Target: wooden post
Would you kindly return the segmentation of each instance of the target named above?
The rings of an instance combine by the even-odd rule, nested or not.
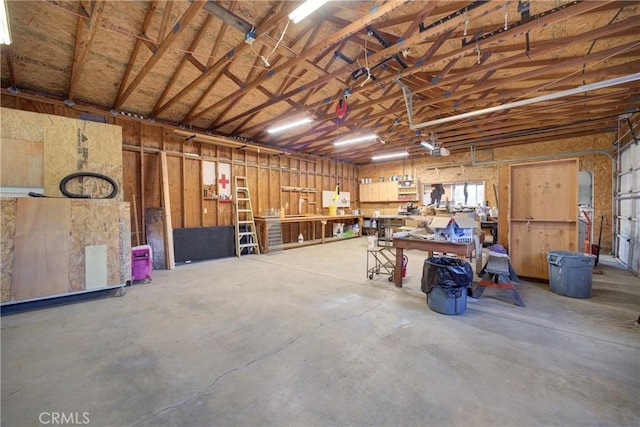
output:
[[[165,238],[165,253],[167,270],[175,269],[174,247],[173,243],[172,226],[171,220],[170,199],[168,176],[168,170],[166,152],[164,151],[160,151],[162,186],[162,203]]]
[[[132,205],[134,220],[134,226],[135,234],[136,246],[140,246],[140,239],[138,221],[137,208],[136,197],[136,193],[133,193],[132,198]]]

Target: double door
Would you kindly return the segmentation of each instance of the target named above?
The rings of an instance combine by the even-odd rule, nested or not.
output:
[[[577,251],[578,219],[578,159],[567,159],[563,160],[510,165],[509,169],[510,177],[509,238],[509,251],[511,263],[518,275],[548,280],[549,276],[547,256],[549,250]]]

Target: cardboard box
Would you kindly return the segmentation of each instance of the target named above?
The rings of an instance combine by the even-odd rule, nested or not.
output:
[[[455,217],[434,217],[429,226],[434,232],[437,240],[447,241],[455,243],[465,243],[472,242],[476,226],[476,221],[468,217],[457,216]]]

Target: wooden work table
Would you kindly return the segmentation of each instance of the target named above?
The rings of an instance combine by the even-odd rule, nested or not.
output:
[[[482,270],[481,244],[484,239],[484,234],[479,234],[480,246],[480,251],[476,246],[475,242],[463,243],[456,243],[441,241],[420,239],[416,238],[403,238],[393,237],[393,246],[396,250],[396,257],[394,273],[394,281],[396,287],[402,287],[402,268],[397,266],[402,266],[403,260],[403,253],[404,249],[415,249],[427,252],[428,257],[433,257],[433,252],[446,253],[450,253],[470,257],[473,251],[476,251],[476,273]]]
[[[315,227],[312,227],[312,235],[310,240],[305,240],[303,244],[295,242],[283,244],[284,249],[302,246],[317,244],[322,244],[347,238],[359,237],[362,235],[363,221],[363,215],[355,215],[351,214],[339,215],[326,215],[304,214],[302,215],[289,215],[284,218],[274,217],[256,216],[254,220],[258,229],[259,239],[262,253],[268,253],[269,249],[267,235],[267,226],[275,223],[286,224],[295,224],[320,222],[321,226],[321,236],[317,239]],[[353,220],[357,218],[359,227],[358,233],[348,237],[326,237],[326,226],[328,222],[342,222],[346,220]]]

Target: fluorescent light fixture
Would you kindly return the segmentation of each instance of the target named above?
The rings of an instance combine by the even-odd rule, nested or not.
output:
[[[8,12],[7,7],[6,0],[0,0],[0,44],[7,45],[11,45],[10,27],[8,17]]]
[[[404,151],[406,152],[400,152],[384,154],[374,156],[373,155],[371,159],[372,161],[383,160],[392,159],[406,157],[408,156],[408,152]]]
[[[311,118],[305,118],[279,126],[271,128],[266,131],[269,133],[276,133],[309,123],[313,121]]]
[[[296,24],[312,13],[326,3],[329,0],[307,0],[288,15],[289,19]]]
[[[466,119],[472,117],[528,105],[535,103],[553,100],[564,97],[621,84],[632,82],[640,79],[640,73],[636,73],[620,77],[585,85],[579,86],[575,88],[555,93],[549,94],[514,102],[470,112],[442,118],[417,124],[411,124],[410,127],[411,130],[437,125],[453,121]]]
[[[436,147],[432,144],[434,143],[428,142],[423,140],[423,141],[420,142],[420,145],[425,148],[430,150],[434,150],[435,148]]]
[[[368,141],[377,139],[379,137],[375,134],[368,134],[370,135],[366,135],[362,136],[334,142],[335,147],[336,146],[341,146],[355,143]]]

